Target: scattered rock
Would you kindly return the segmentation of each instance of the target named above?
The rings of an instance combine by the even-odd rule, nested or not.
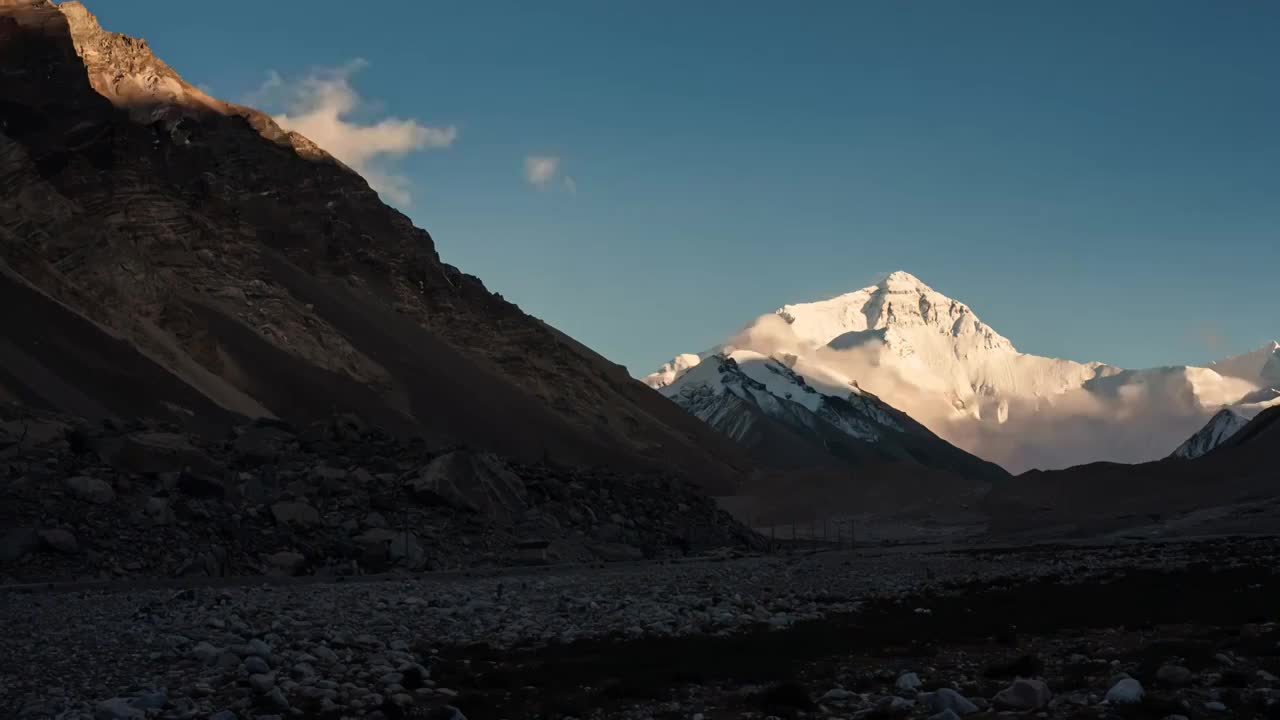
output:
[[[1018,711],[1029,711],[1042,709],[1047,706],[1052,698],[1052,694],[1043,680],[1035,679],[1017,678],[1011,685],[997,694],[993,700],[995,706],[1002,709]]]
[[[192,445],[189,439],[181,434],[162,432],[138,432],[104,444],[100,452],[106,462],[116,469],[138,474],[154,474],[185,471],[197,474],[218,474],[222,471],[218,464],[202,451]]]
[[[588,547],[592,554],[599,559],[607,562],[636,561],[645,559],[643,551],[633,546],[622,543],[605,543],[592,543]]]
[[[143,710],[157,710],[166,706],[169,701],[166,693],[162,691],[152,690],[148,690],[134,698],[129,702],[135,708]]]
[[[370,528],[355,539],[361,545],[365,558],[401,564],[413,569],[420,569],[425,563],[427,553],[415,533],[389,529]]]
[[[922,681],[916,673],[912,672],[908,672],[899,676],[895,682],[895,686],[898,690],[907,691],[915,691],[922,687]]]
[[[45,546],[54,551],[65,554],[75,554],[80,550],[75,536],[70,531],[63,529],[48,529],[39,531],[39,537],[41,541]]]
[[[143,510],[145,515],[152,524],[158,526],[165,526],[176,522],[176,516],[170,505],[169,499],[154,496],[147,499],[146,503]]]
[[[829,690],[820,697],[820,702],[844,702],[855,695],[844,688],[834,688]]]
[[[146,716],[144,711],[132,706],[128,700],[123,698],[114,698],[98,703],[94,709],[93,720],[145,720]]]
[[[966,715],[976,712],[980,709],[962,694],[950,688],[941,688],[925,695],[924,701],[931,712],[938,713],[945,711],[952,711],[959,715]]]
[[[277,686],[272,688],[264,697],[264,702],[266,706],[277,710],[286,711],[290,709],[290,704],[280,687]]]
[[[1185,667],[1176,665],[1164,665],[1159,668],[1156,674],[1156,680],[1161,684],[1172,687],[1177,687],[1185,685],[1191,681],[1193,676],[1192,671]]]
[[[299,501],[280,501],[271,506],[272,515],[278,524],[296,528],[313,528],[321,525],[321,518],[318,511],[309,504]]]
[[[876,706],[876,712],[882,717],[903,717],[908,716],[915,705],[914,701],[908,700],[898,696],[889,696],[882,699]]]
[[[253,462],[262,463],[274,460],[287,451],[295,439],[293,434],[281,428],[272,426],[255,425],[243,430],[233,443],[233,450],[244,459]]]
[[[502,461],[496,455],[459,450],[435,458],[415,477],[408,482],[409,489],[420,501],[436,503],[481,514],[495,520],[508,522],[527,508],[527,491],[521,479]]]
[[[223,650],[206,641],[200,641],[190,652],[191,656],[200,661],[207,664],[211,664],[215,662]]]
[[[306,557],[300,553],[289,551],[281,551],[265,556],[263,560],[268,569],[268,574],[288,576],[298,575],[306,563]]]
[[[1106,702],[1117,705],[1136,704],[1142,702],[1145,692],[1142,686],[1135,678],[1124,678],[1119,681],[1108,690],[1104,698]]]
[[[87,476],[76,476],[66,479],[66,487],[79,499],[95,504],[107,504],[115,500],[116,494],[111,485],[100,479]]]
[[[250,687],[259,694],[266,694],[276,687],[276,683],[275,676],[270,673],[258,673],[250,676],[249,681]]]

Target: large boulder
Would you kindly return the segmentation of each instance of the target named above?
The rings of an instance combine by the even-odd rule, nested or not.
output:
[[[364,558],[378,564],[385,562],[402,565],[415,569],[423,567],[426,561],[426,552],[415,533],[382,528],[373,528],[367,530],[356,538],[356,542],[361,546]]]
[[[111,485],[101,479],[87,476],[72,476],[65,481],[67,488],[79,499],[95,504],[106,504],[112,502],[116,497],[115,492]]]
[[[941,714],[949,711],[958,716],[978,712],[979,708],[967,698],[953,689],[944,687],[930,693],[925,693],[924,700],[931,713]]]
[[[53,551],[65,554],[75,554],[80,550],[76,538],[70,531],[59,528],[39,530],[38,535],[43,545]]]
[[[294,434],[282,427],[264,424],[256,424],[243,430],[233,443],[232,448],[241,459],[253,463],[272,462],[291,449],[297,443]]]
[[[147,499],[143,509],[144,514],[151,523],[158,526],[170,525],[176,522],[176,515],[172,508],[168,499],[162,497],[154,496]]]
[[[44,447],[57,444],[65,444],[67,433],[71,427],[65,423],[48,420],[32,419],[0,421],[0,449],[12,446],[18,446],[26,448]]]
[[[645,556],[643,550],[624,543],[607,543],[593,543],[588,546],[591,552],[599,559],[608,562],[619,562],[643,560]]]
[[[1138,680],[1131,678],[1123,678],[1108,690],[1104,698],[1106,702],[1115,705],[1135,705],[1142,702],[1145,695],[1144,689]]]
[[[311,469],[308,477],[310,484],[316,487],[325,495],[331,495],[338,494],[348,489],[348,473],[345,469],[333,467],[326,465],[317,465]]]
[[[1039,679],[1016,678],[1011,685],[997,694],[993,700],[997,708],[1019,712],[1027,712],[1046,708],[1052,698],[1052,694],[1044,681]]]
[[[267,555],[262,558],[268,574],[287,576],[298,575],[306,563],[306,557],[300,553],[289,551],[281,551]]]
[[[154,474],[184,471],[199,475],[221,475],[221,467],[201,450],[192,445],[186,436],[174,433],[154,432],[138,432],[104,443],[98,452],[108,464],[119,470],[140,474]]]
[[[508,522],[528,508],[527,491],[523,482],[502,460],[491,454],[459,450],[435,458],[407,483],[408,490],[421,501],[478,513],[496,521]]]
[[[312,506],[304,502],[296,501],[282,501],[273,504],[270,509],[277,524],[297,528],[308,528],[315,527],[321,524],[321,518],[319,512]]]
[[[178,474],[172,486],[174,490],[188,496],[199,498],[223,498],[226,494],[226,489],[222,481],[216,475],[185,471]]]

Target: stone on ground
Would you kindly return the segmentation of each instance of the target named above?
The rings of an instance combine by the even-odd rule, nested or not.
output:
[[[1047,706],[1052,698],[1052,694],[1043,680],[1035,679],[1017,678],[1009,687],[999,692],[992,701],[998,707],[1006,710],[1025,711],[1039,710]]]

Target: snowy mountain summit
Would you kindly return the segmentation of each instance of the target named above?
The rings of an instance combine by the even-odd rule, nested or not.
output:
[[[1037,467],[1060,467],[1097,460],[1133,462],[1163,457],[1222,409],[1268,387],[1280,387],[1280,346],[1273,342],[1256,351],[1217,362],[1206,368],[1181,366],[1129,371],[1102,363],[1049,358],[1019,352],[1011,341],[981,320],[968,305],[940,293],[909,273],[898,271],[871,286],[825,300],[787,305],[759,318],[721,345],[698,354],[682,354],[642,380],[680,403],[685,384],[699,381],[690,371],[711,356],[747,351],[786,363],[818,393],[838,397],[866,390],[956,445],[1014,471]]]
[[[821,344],[835,343],[847,346],[856,344],[868,337],[865,333],[904,338],[917,329],[954,338],[957,344],[989,350],[1013,350],[1012,343],[977,318],[969,307],[934,290],[909,273],[899,271],[890,274],[878,284],[828,300],[784,306],[774,312],[791,325],[797,337]]]

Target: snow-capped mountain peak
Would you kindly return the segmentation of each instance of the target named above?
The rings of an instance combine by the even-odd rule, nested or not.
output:
[[[896,335],[905,339],[912,331],[921,329],[957,338],[966,337],[977,338],[980,347],[1014,352],[1013,345],[980,320],[967,305],[941,294],[911,274],[898,270],[876,284],[826,300],[785,305],[774,312],[790,325],[799,339],[823,345],[849,333],[860,333],[876,330],[897,330]]]
[[[1225,377],[1234,377],[1257,382],[1269,387],[1280,387],[1280,343],[1273,340],[1253,351],[1210,363],[1209,367]]]
[[[1126,370],[1096,362],[1079,362],[1022,353],[965,304],[940,293],[910,273],[898,271],[875,284],[824,300],[786,305],[757,319],[723,344],[702,353],[681,355],[644,380],[654,389],[679,385],[681,376],[713,354],[752,351],[789,368],[820,396],[839,399],[864,390],[960,446],[1016,470],[1057,467],[1097,460],[1136,462],[1162,457],[1224,407],[1246,413],[1251,392],[1280,387],[1280,343],[1271,342],[1261,348],[1202,367],[1187,366]]]
[[[842,391],[835,376],[822,377],[820,391],[797,368],[820,376],[822,368],[808,368],[796,357],[774,357],[754,351],[740,349],[705,356],[661,392],[688,411],[754,452],[768,465],[828,467],[833,464],[904,463],[947,470],[977,480],[1003,476],[1003,471],[948,444],[921,425],[874,396],[847,385]]]
[[[1266,409],[1280,405],[1280,389],[1268,387],[1249,393],[1213,416],[1206,425],[1189,438],[1172,453],[1171,457],[1185,459],[1189,459],[1201,456],[1220,446],[1246,425],[1255,417]]]

